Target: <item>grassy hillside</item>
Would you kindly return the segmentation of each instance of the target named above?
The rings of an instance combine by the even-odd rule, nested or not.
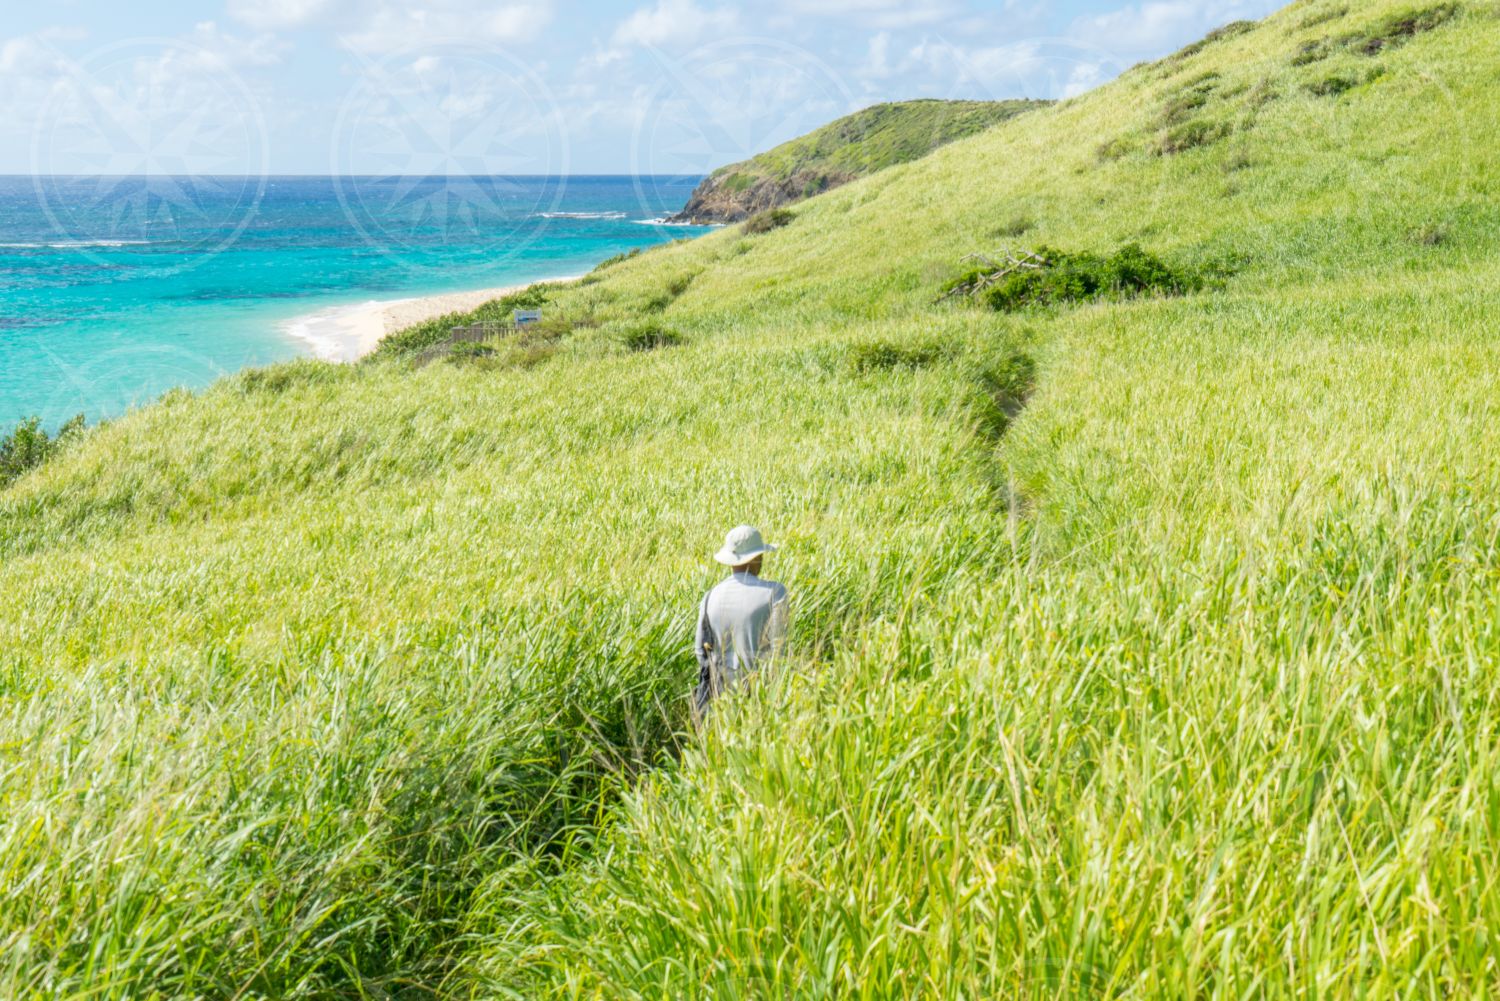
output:
[[[549,296],[547,326],[523,343],[449,350],[418,337],[354,368],[304,362],[237,376],[196,397],[182,393],[86,436],[0,495],[0,995],[74,997],[834,997],[1487,996],[1499,989],[1500,857],[1500,336],[1500,80],[1492,70],[1500,7],[1318,1],[801,205],[789,225],[753,236],[737,228],[621,261]],[[769,567],[796,599],[791,658],[698,736],[685,732],[691,616],[725,527],[756,522],[784,547]],[[1001,310],[940,295],[971,252],[1041,248],[1105,256],[1131,241],[1197,281],[1180,294]]]
[[[974,101],[917,100],[871,106],[743,162],[719,168],[698,187],[677,220],[710,223],[734,222],[823,192],[895,165],[913,161],[948,143],[965,138],[1029,110],[1045,106],[1046,102],[1020,100],[992,102]]]

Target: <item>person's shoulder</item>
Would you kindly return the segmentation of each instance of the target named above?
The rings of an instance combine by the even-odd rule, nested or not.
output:
[[[728,577],[720,581],[710,588],[705,597],[705,601],[717,597],[733,591],[738,586],[734,577]]]
[[[773,593],[773,599],[778,601],[786,599],[788,595],[788,590],[782,583],[774,581],[764,581],[765,585],[769,587]]]

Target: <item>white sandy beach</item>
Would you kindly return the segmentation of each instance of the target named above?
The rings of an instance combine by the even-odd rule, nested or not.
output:
[[[316,357],[329,361],[344,362],[355,361],[375,350],[381,340],[389,334],[444,315],[469,312],[486,303],[535,284],[522,285],[394,300],[371,301],[360,304],[332,307],[294,318],[282,326],[286,334],[309,345]],[[546,280],[550,282],[573,281],[576,275]]]

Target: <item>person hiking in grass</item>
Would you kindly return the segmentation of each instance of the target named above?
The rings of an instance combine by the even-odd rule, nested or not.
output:
[[[764,542],[760,532],[751,526],[739,526],[728,533],[724,546],[713,556],[717,562],[731,568],[731,575],[712,589],[700,604],[695,648],[700,668],[700,680],[695,696],[695,711],[701,721],[714,697],[733,688],[756,669],[759,662],[778,653],[787,629],[788,591],[782,584],[760,578],[765,555],[777,548]]]

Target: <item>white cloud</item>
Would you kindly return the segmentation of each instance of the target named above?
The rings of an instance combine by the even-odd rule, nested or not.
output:
[[[612,45],[617,48],[637,46],[662,48],[692,44],[706,37],[738,31],[738,13],[732,8],[701,9],[693,0],[660,0],[655,6],[636,10],[613,32]]]
[[[1207,3],[1196,0],[1153,0],[1106,13],[1077,18],[1069,29],[1069,36],[1081,42],[1098,46],[1126,56],[1163,54],[1202,36],[1208,31],[1233,19],[1264,13],[1265,3],[1240,0],[1213,0]]]
[[[1082,62],[1074,66],[1063,87],[1060,96],[1066,98],[1074,97],[1093,89],[1107,81],[1112,74],[1103,64]]]
[[[338,26],[345,44],[362,52],[379,53],[410,49],[423,44],[465,42],[476,44],[511,45],[531,41],[550,23],[553,14],[551,0],[531,0],[494,7],[482,0],[449,0],[443,3],[414,4],[387,2],[364,4],[357,16],[345,20]]]
[[[926,40],[911,48],[895,71],[898,78],[923,81],[933,96],[991,99],[1027,98],[1054,99],[1074,96],[1111,79],[1129,65],[1110,52],[1063,38],[1034,38],[996,45],[960,45],[944,40]]]
[[[897,29],[937,24],[957,15],[962,8],[952,0],[780,0],[783,9],[801,16],[817,16],[846,19],[852,26],[877,29]]]
[[[367,53],[390,52],[432,42],[464,40],[477,44],[517,44],[535,39],[552,21],[555,0],[515,0],[497,5],[490,0],[427,0],[421,4],[398,0],[229,0],[229,15],[257,30],[321,28],[336,32],[348,46]]]
[[[298,27],[311,22],[334,9],[336,0],[229,0],[227,10],[230,16],[258,30],[280,30]]]
[[[264,67],[279,63],[289,49],[289,45],[273,35],[265,33],[246,37],[232,35],[221,30],[216,23],[211,21],[198,24],[185,40],[182,48],[164,50],[163,59],[187,60],[194,68],[209,70],[221,67]]]
[[[38,77],[54,73],[59,61],[56,51],[32,36],[23,36],[5,41],[0,47],[0,79],[15,83],[21,79]]]
[[[890,63],[890,49],[891,37],[889,32],[881,32],[871,38],[866,60],[860,71],[861,76],[868,80],[884,80],[889,78],[895,73]]]

